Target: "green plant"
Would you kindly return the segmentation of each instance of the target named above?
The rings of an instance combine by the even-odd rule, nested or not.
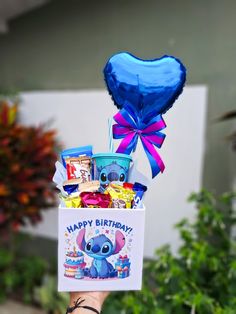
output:
[[[34,287],[35,287],[42,284],[44,275],[46,272],[48,268],[48,266],[45,260],[40,257],[36,256],[27,256],[25,257],[20,258],[14,269],[14,272],[18,273],[18,290],[20,286],[21,288],[22,298],[23,302],[28,303],[32,303],[34,299],[34,295],[33,291]]]
[[[35,286],[42,284],[42,279],[45,273],[48,269],[48,265],[41,257],[31,256],[27,256],[23,257],[18,254],[16,259],[12,252],[6,249],[2,248],[0,250],[0,274],[1,272],[0,281],[0,301],[3,301],[8,295],[16,299],[20,299],[26,303],[32,303],[34,300],[33,290]]]
[[[195,202],[197,206],[197,211],[196,220],[192,223],[185,218],[176,225],[179,232],[182,244],[176,256],[172,254],[169,246],[164,246],[156,251],[156,258],[145,262],[144,267],[144,272],[143,289],[139,292],[115,293],[110,296],[105,304],[104,313],[145,314],[220,314],[231,314],[235,313],[236,303],[236,245],[232,233],[236,221],[235,214],[232,209],[232,201],[235,197],[235,194],[229,193],[216,198],[210,193],[205,190],[198,194],[192,194],[189,199],[191,202]]]
[[[16,285],[16,279],[11,271],[9,267],[12,263],[14,258],[13,259],[13,254],[7,250],[0,248],[0,274],[1,272],[0,281],[0,301],[6,300],[5,299],[7,294],[12,292],[14,288]]]
[[[35,299],[40,306],[48,313],[55,314],[63,314],[69,303],[69,294],[67,293],[58,293],[57,290],[57,286],[56,277],[55,277],[51,275],[49,277],[48,275],[44,277],[44,284],[40,287],[36,287],[34,290],[34,295]]]

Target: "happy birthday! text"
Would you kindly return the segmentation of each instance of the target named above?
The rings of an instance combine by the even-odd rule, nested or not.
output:
[[[107,227],[114,228],[122,230],[127,233],[130,233],[132,230],[132,228],[126,225],[116,221],[105,219],[98,219],[94,220],[87,220],[81,221],[77,223],[71,225],[67,227],[67,231],[70,233],[75,232],[73,231],[79,230],[83,228],[95,226],[100,227]]]

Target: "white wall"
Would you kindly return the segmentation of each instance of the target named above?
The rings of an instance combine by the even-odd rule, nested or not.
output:
[[[145,246],[144,250],[146,256],[152,256],[156,247],[169,242],[175,251],[179,243],[177,232],[173,230],[173,225],[183,217],[193,218],[194,214],[193,206],[186,203],[186,199],[191,191],[199,191],[201,183],[202,168],[204,149],[207,91],[206,86],[188,86],[171,110],[164,116],[167,126],[165,132],[167,136],[160,153],[166,165],[165,173],[159,175],[153,180],[146,197],[146,223]],[[22,94],[21,117],[23,123],[27,125],[44,123],[53,119],[52,127],[58,129],[58,136],[66,148],[92,144],[95,152],[101,152],[108,151],[108,118],[114,115],[117,111],[110,97],[106,91],[88,90],[76,92],[72,91],[64,92],[28,92]],[[52,238],[57,238],[57,209],[46,212],[43,216],[45,221],[35,228],[30,227],[23,229],[30,233]],[[149,164],[140,146],[135,155],[138,159],[138,166],[141,171],[150,176]]]

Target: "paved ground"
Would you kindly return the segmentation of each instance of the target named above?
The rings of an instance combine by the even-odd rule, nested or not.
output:
[[[29,306],[23,305],[14,301],[8,301],[0,305],[0,313],[3,314],[46,314],[46,312],[38,309],[33,308]]]

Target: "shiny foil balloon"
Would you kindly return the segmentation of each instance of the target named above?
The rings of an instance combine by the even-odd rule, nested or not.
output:
[[[159,114],[164,114],[173,104],[177,97],[181,94],[186,78],[186,70],[183,64],[177,59],[171,56],[164,56],[159,59],[149,60],[142,60],[128,53],[118,53],[110,58],[104,68],[104,76],[110,94],[111,94],[115,104],[119,108],[130,108],[134,113],[136,117],[141,118],[145,123]]]

